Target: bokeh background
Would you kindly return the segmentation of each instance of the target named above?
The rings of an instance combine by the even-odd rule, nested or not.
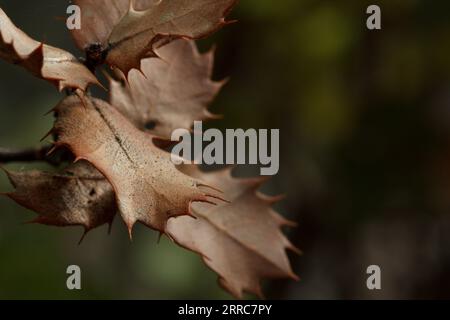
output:
[[[303,256],[290,256],[294,269],[302,278],[301,282],[281,281],[265,281],[267,298],[280,299],[365,299],[450,298],[450,2],[418,0],[385,1],[343,0],[243,0],[231,16],[240,21],[224,29],[211,39],[199,43],[204,51],[214,43],[218,46],[215,79],[232,78],[210,110],[225,115],[225,119],[209,125],[221,128],[281,128],[281,172],[263,189],[270,194],[287,193],[287,199],[276,207],[281,213],[299,223],[298,229],[288,231],[291,240],[305,252]],[[0,299],[73,299],[146,299],[231,298],[216,285],[216,275],[204,266],[196,255],[181,249],[164,238],[158,245],[156,233],[142,227],[137,227],[134,242],[130,243],[123,224],[117,219],[109,237],[106,228],[95,230],[78,246],[82,230],[75,228],[62,229],[21,224],[35,216],[4,197],[0,199]],[[63,97],[51,86],[32,77],[23,70],[0,61],[0,147],[34,147],[52,125],[52,117],[43,115]],[[35,38],[78,54],[65,27],[63,19],[68,0],[0,0],[0,5],[18,26]],[[66,269],[71,263],[82,267],[83,291],[66,290]],[[382,7],[382,31],[366,30],[366,7],[376,3]],[[382,291],[369,291],[366,287],[366,268],[373,263],[382,268]],[[51,168],[43,164],[22,164],[7,165],[13,169]],[[3,173],[0,177],[0,191],[12,190]],[[256,171],[252,168],[240,168],[239,174],[246,175]]]

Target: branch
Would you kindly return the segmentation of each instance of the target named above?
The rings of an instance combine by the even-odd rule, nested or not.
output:
[[[61,157],[55,157],[51,155],[47,155],[52,148],[51,144],[40,148],[32,148],[17,150],[8,149],[4,148],[0,148],[0,163],[23,162],[37,162],[39,161],[46,162],[53,165],[57,165],[61,163]]]

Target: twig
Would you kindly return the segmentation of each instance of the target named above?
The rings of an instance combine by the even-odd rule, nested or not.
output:
[[[50,145],[39,148],[31,148],[16,150],[12,149],[0,148],[0,163],[23,162],[40,162],[38,161],[46,162],[53,165],[59,165],[62,161],[61,157],[55,157],[48,154],[52,147],[51,145]]]

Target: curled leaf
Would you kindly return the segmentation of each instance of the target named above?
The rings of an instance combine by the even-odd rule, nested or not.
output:
[[[224,82],[215,82],[211,80],[214,59],[212,51],[202,55],[198,51],[194,42],[187,40],[177,40],[168,45],[160,48],[157,52],[161,59],[146,59],[142,61],[142,73],[133,69],[129,74],[128,81],[120,82],[110,79],[110,103],[135,124],[139,128],[144,130],[149,123],[155,124],[152,133],[169,139],[174,130],[180,128],[190,129],[195,121],[205,120],[214,118],[207,108],[222,87]]]
[[[9,179],[16,190],[6,195],[19,204],[30,210],[37,212],[39,216],[32,222],[55,226],[83,226],[87,232],[104,224],[111,224],[117,211],[112,188],[107,180],[96,169],[86,162],[79,162],[68,167],[60,173],[50,173],[39,171],[17,172],[6,171]]]
[[[110,47],[106,60],[108,64],[119,69],[126,75],[133,68],[140,69],[140,63],[143,58],[156,56],[155,49],[177,38],[199,39],[208,36],[226,24],[225,18],[237,2],[237,0],[161,0],[153,2],[146,10],[140,11],[131,3],[129,10],[113,29],[108,41]]]
[[[95,84],[100,85],[95,76],[71,54],[63,50],[43,44],[31,38],[15,26],[7,16],[4,11],[0,8],[0,57],[8,62],[22,66],[34,75],[50,82],[57,86],[60,91],[66,88],[80,89],[84,92],[89,84]]]
[[[218,187],[224,191],[224,197],[232,202],[213,207],[197,204],[193,206],[194,215],[197,219],[186,217],[170,220],[168,224],[168,235],[182,246],[202,255],[205,263],[219,275],[219,281],[222,286],[236,297],[242,298],[244,292],[253,293],[261,297],[262,293],[260,280],[264,278],[283,278],[288,277],[297,279],[291,268],[285,249],[297,250],[283,234],[281,230],[281,226],[292,226],[296,225],[285,219],[272,209],[271,205],[280,200],[280,197],[269,197],[256,192],[265,179],[236,179],[231,176],[231,169],[210,173],[201,172],[196,166],[182,166],[181,170],[196,178]]]
[[[86,160],[96,167],[110,182],[115,192],[119,211],[129,230],[130,234],[135,223],[140,222],[163,233],[166,231],[166,225],[169,218],[191,214],[190,206],[192,202],[210,202],[210,194],[202,190],[203,184],[198,180],[190,177],[178,171],[171,161],[169,154],[156,147],[153,142],[153,136],[138,129],[114,108],[102,100],[86,97],[83,102],[77,96],[70,96],[62,101],[55,109],[57,115],[54,130],[58,137],[56,146],[68,146],[78,159]]]

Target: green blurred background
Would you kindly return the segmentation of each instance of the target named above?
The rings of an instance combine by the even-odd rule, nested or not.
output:
[[[402,0],[394,1],[242,0],[231,16],[240,21],[224,29],[211,39],[200,43],[204,50],[217,43],[216,79],[232,78],[211,108],[216,113],[224,114],[226,119],[209,124],[221,128],[281,128],[281,172],[263,189],[271,194],[286,193],[289,197],[276,208],[287,217],[299,222],[299,228],[289,231],[290,239],[305,252],[302,257],[290,256],[294,269],[302,278],[301,282],[281,281],[266,282],[266,297],[278,299],[346,299],[450,298],[450,1]],[[156,233],[142,227],[137,228],[133,244],[129,241],[124,226],[117,220],[109,237],[106,228],[95,230],[78,246],[82,230],[75,228],[62,229],[21,224],[35,216],[5,198],[0,198],[0,298],[58,298],[105,299],[120,298],[148,299],[231,298],[216,285],[216,275],[204,266],[198,257],[177,247],[165,239],[158,244]],[[62,98],[49,84],[34,78],[21,69],[0,61],[0,147],[34,147],[52,125],[52,116],[42,116]],[[75,48],[62,20],[69,1],[59,0],[0,0],[0,5],[18,26],[35,38],[81,55]],[[65,289],[66,269],[71,263],[82,267],[83,291],[72,292]],[[382,291],[367,291],[365,269],[373,263],[382,268]],[[366,9],[372,3],[382,7],[382,31],[366,30]],[[14,169],[49,168],[45,165],[19,164],[7,166]],[[0,177],[0,191],[12,190],[3,173]],[[253,168],[240,168],[240,174],[247,175],[257,171]]]

